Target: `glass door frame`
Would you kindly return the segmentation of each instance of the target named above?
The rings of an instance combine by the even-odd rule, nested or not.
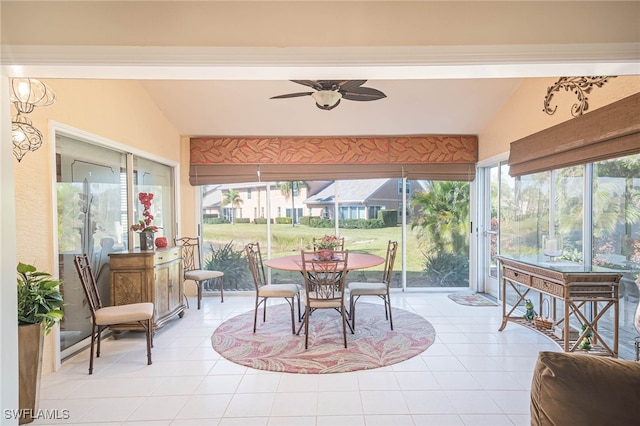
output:
[[[499,222],[496,231],[491,230],[491,168],[497,168],[498,190],[496,196],[498,200],[497,213],[498,222],[500,218],[500,185],[502,168],[507,166],[508,153],[504,153],[478,163],[476,178],[476,194],[477,208],[473,208],[474,216],[473,221],[477,224],[474,229],[475,237],[471,239],[475,242],[476,250],[471,257],[471,270],[472,276],[470,281],[471,289],[480,292],[485,292],[501,301],[502,297],[500,283],[501,274],[499,268],[495,277],[491,276],[490,271],[491,249],[490,236],[495,233],[497,240],[496,254],[499,254],[500,230]]]
[[[173,169],[172,181],[173,185],[173,204],[174,238],[178,233],[178,225],[180,221],[180,204],[179,191],[180,163],[154,155],[118,142],[72,127],[56,121],[51,121],[50,126],[50,157],[53,165],[50,176],[51,182],[53,229],[52,237],[54,254],[54,270],[59,271],[60,266],[59,262],[58,217],[57,205],[58,201],[56,186],[57,179],[56,162],[56,136],[62,136],[126,154],[126,163],[128,168],[127,189],[127,195],[129,206],[128,216],[129,220],[133,220],[133,187],[132,183],[133,165],[133,156],[157,162]],[[89,345],[90,337],[85,338],[61,352],[59,327],[55,327],[53,331],[54,335],[54,372],[60,368],[62,358],[69,356]],[[133,235],[129,232],[128,239],[129,247],[134,247]]]

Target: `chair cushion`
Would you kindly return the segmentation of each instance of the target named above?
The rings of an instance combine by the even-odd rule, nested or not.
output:
[[[314,308],[339,308],[343,305],[343,301],[341,296],[339,292],[335,294],[335,298],[329,299],[314,299],[314,292],[311,292],[309,295],[310,300],[308,302],[309,307]],[[304,304],[307,305],[307,297],[302,298]]]
[[[269,284],[259,288],[258,296],[263,297],[293,297],[299,293],[299,287],[294,284]]]
[[[96,325],[102,325],[121,324],[123,323],[147,320],[153,316],[154,311],[154,307],[153,303],[135,303],[124,305],[112,306],[101,308],[96,311]]]
[[[188,271],[185,271],[184,275],[184,279],[196,281],[200,281],[217,278],[224,276],[224,273],[219,271],[205,270],[192,270]]]
[[[348,284],[348,288],[351,295],[385,295],[387,292],[387,288],[385,283],[379,282],[371,283],[357,282],[353,282]]]
[[[535,366],[532,380],[530,405],[531,413],[531,426],[589,425],[625,425],[638,424],[640,416],[640,363],[632,361],[578,353],[548,352],[540,352]]]

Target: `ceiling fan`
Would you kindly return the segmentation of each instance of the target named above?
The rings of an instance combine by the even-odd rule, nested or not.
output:
[[[345,99],[355,101],[371,101],[381,99],[387,97],[384,93],[376,89],[361,86],[368,80],[291,80],[291,81],[314,89],[316,91],[291,93],[272,97],[269,99],[275,99],[290,98],[311,95],[315,101],[317,107],[323,110],[330,110],[334,108],[339,104],[341,99]]]

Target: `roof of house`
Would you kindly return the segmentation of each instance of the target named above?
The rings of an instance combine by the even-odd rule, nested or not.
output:
[[[308,198],[303,202],[306,204],[324,204],[333,203],[336,192],[336,184],[339,197],[340,203],[357,203],[364,202],[370,199],[381,187],[387,183],[390,179],[360,179],[362,180],[335,181],[318,193]]]

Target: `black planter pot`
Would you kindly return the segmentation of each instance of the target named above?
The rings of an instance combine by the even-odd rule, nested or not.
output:
[[[154,233],[152,232],[148,232],[142,231],[144,232],[140,232],[140,250],[154,250]]]

